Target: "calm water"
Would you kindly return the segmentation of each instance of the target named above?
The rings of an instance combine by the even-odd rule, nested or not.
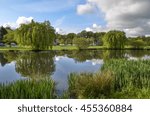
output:
[[[57,92],[60,93],[67,89],[68,85],[67,83],[68,77],[69,74],[75,72],[75,73],[88,72],[94,72],[99,71],[104,62],[112,58],[118,58],[135,59],[133,60],[142,59],[150,59],[150,51],[121,51],[117,50],[116,52],[115,50],[109,51],[98,51],[88,50],[86,51],[55,51],[33,52],[25,51],[27,52],[7,51],[0,51],[0,83],[7,83],[22,79],[35,78],[49,78],[51,77],[57,84]]]

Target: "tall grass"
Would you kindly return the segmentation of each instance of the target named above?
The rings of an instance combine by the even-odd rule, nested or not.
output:
[[[150,61],[148,60],[140,60],[136,61],[130,60],[132,61],[121,59],[116,59],[118,60],[113,59],[106,62],[105,63],[102,68],[100,72],[95,74],[90,74],[86,73],[82,74],[71,74],[69,77],[69,87],[68,91],[71,97],[74,98],[150,98]]]
[[[106,70],[112,70],[110,71],[114,72],[115,76],[115,83],[116,81],[115,87],[116,89],[120,89],[124,87],[130,87],[128,86],[133,85],[135,87],[140,89],[145,88],[150,88],[150,60],[137,60],[139,61],[131,60],[126,60],[120,59],[122,60],[118,60],[112,59],[114,60],[110,60],[106,62],[103,66],[101,70],[103,71]]]
[[[118,60],[112,59],[114,60],[110,60],[104,64],[101,70],[103,71],[106,70],[110,70],[114,72],[115,76],[115,83],[114,85],[115,93],[113,97],[116,98],[150,98],[150,60],[136,60],[138,61],[132,60],[126,60],[122,59]]]
[[[89,73],[75,74],[70,74],[68,84],[69,82],[69,90],[68,88],[69,96],[72,98],[107,98],[111,96],[109,96],[113,91],[113,85],[114,87],[113,82],[114,81],[113,74],[109,71],[107,71],[105,72],[93,74]]]
[[[54,82],[50,79],[45,79],[43,80],[25,80],[25,81],[23,80],[12,83],[5,85],[7,84],[1,84],[0,87],[0,98],[3,99],[52,99],[56,97],[55,94],[55,86]]]

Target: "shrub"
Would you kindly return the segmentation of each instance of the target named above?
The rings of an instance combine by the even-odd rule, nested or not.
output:
[[[76,46],[78,49],[84,49],[88,48],[90,44],[89,39],[85,38],[75,38],[73,42]]]

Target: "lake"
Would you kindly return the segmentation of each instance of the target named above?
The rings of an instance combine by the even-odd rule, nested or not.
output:
[[[86,50],[82,51],[43,51],[39,52],[27,51],[0,51],[0,83],[8,83],[23,79],[29,79],[36,78],[34,79],[43,78],[52,78],[56,83],[57,94],[62,94],[63,91],[67,90],[68,86],[68,75],[71,73],[94,72],[99,71],[103,64],[108,60],[114,58],[116,59],[125,58],[129,60],[148,59],[150,59],[150,51],[138,50],[126,50],[122,51],[118,50]]]

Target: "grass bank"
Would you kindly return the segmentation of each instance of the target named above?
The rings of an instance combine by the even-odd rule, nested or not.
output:
[[[22,50],[23,51],[28,50],[26,51],[30,51],[33,49],[29,47],[0,47],[1,52],[3,49],[3,51],[7,50],[5,51],[12,50],[16,50],[17,52],[17,50],[21,51]],[[63,46],[53,46],[52,50],[79,50],[75,47],[77,46],[65,46],[61,45]],[[111,48],[107,48],[104,46],[91,46],[86,49],[87,50],[111,50]],[[139,48],[134,48],[130,46],[126,46],[123,50],[150,50],[150,46],[147,46]],[[50,50],[52,49],[47,49]]]
[[[68,92],[70,97],[73,98],[84,98],[88,99],[93,98],[97,99],[104,98],[113,98],[120,99],[118,98],[127,99],[131,99],[131,98],[135,99],[146,98],[150,98],[150,70],[149,65],[150,67],[150,61],[148,60],[142,61],[138,61],[118,60],[110,60],[105,63],[100,72],[93,74],[86,73],[78,74],[70,74],[69,79],[69,87]]]
[[[56,98],[55,93],[55,86],[54,82],[50,79],[47,79],[43,80],[24,80],[15,82],[10,84],[4,85],[5,84],[0,84],[0,99],[51,99]]]

